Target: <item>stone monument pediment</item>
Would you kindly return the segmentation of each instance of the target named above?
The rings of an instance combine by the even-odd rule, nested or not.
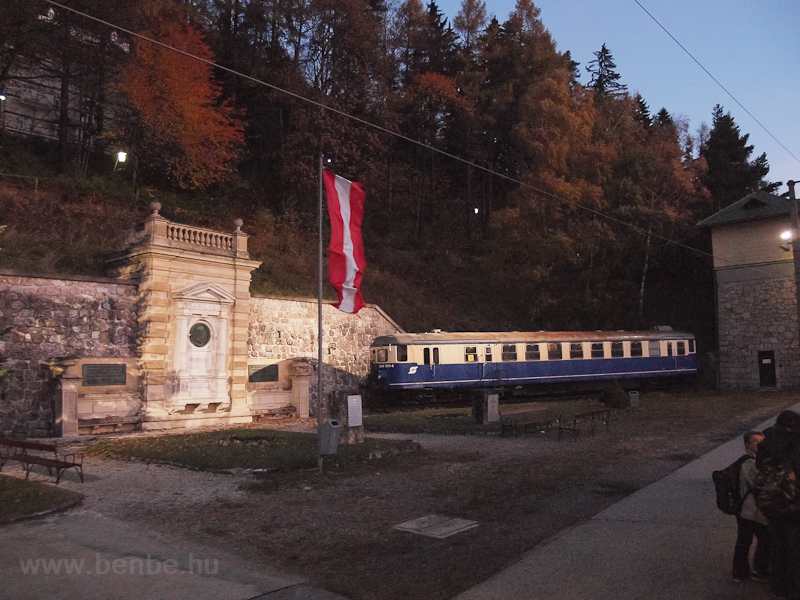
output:
[[[213,302],[225,304],[233,304],[236,300],[235,296],[218,286],[212,283],[200,283],[174,292],[173,296],[177,299],[193,301],[200,301]]]

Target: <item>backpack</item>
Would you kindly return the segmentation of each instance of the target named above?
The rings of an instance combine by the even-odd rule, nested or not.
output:
[[[730,515],[738,515],[741,511],[744,500],[739,494],[740,475],[741,467],[745,461],[753,459],[754,458],[746,453],[726,468],[712,472],[712,480],[715,487],[717,507],[724,513]]]
[[[789,461],[784,458],[776,460],[767,461],[758,467],[754,479],[756,503],[759,509],[767,518],[773,520],[800,516],[800,488],[798,484],[796,475]]]

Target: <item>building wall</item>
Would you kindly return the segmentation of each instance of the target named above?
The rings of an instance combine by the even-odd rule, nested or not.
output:
[[[360,383],[369,373],[369,347],[373,338],[402,331],[378,306],[368,305],[355,315],[342,312],[325,302],[323,308],[323,389],[326,398],[338,391],[356,392]],[[253,296],[250,301],[249,358],[268,359],[277,362],[299,357],[307,357],[316,370],[318,351],[318,306],[317,299],[265,297]],[[311,379],[310,402],[311,411],[314,415],[317,399],[317,376],[315,371]]]
[[[791,229],[791,224],[788,217],[784,217],[737,223],[724,224],[715,227],[713,231],[713,243],[714,265],[716,269],[724,269],[742,265],[763,264],[777,262],[792,263],[792,253],[783,250],[780,246],[785,243],[780,237],[783,232]]]
[[[51,359],[68,357],[87,358],[128,358],[136,356],[137,316],[137,286],[131,283],[112,279],[75,277],[55,279],[20,275],[7,271],[0,271],[0,333],[8,330],[0,339],[0,355],[7,357],[4,366],[12,372],[0,391],[0,433],[37,437],[53,435],[55,385],[47,364]]]
[[[773,351],[775,355],[777,386],[781,388],[800,385],[800,342],[793,262],[784,262],[775,264],[761,264],[756,267],[716,270],[717,283],[719,354],[719,384],[723,389],[754,389],[760,387],[758,351]]]

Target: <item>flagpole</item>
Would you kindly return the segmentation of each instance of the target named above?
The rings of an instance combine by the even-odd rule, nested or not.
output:
[[[322,413],[323,381],[322,367],[323,363],[323,335],[322,312],[323,280],[322,270],[323,266],[323,205],[322,201],[323,187],[323,160],[321,151],[319,157],[319,190],[318,213],[318,382],[317,405],[317,426],[318,430],[317,461],[319,473],[323,473],[322,442],[322,433],[323,417]]]

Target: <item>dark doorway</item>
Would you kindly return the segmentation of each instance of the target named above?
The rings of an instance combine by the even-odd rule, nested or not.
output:
[[[759,375],[760,387],[776,387],[777,385],[774,355],[774,351],[758,351]]]

